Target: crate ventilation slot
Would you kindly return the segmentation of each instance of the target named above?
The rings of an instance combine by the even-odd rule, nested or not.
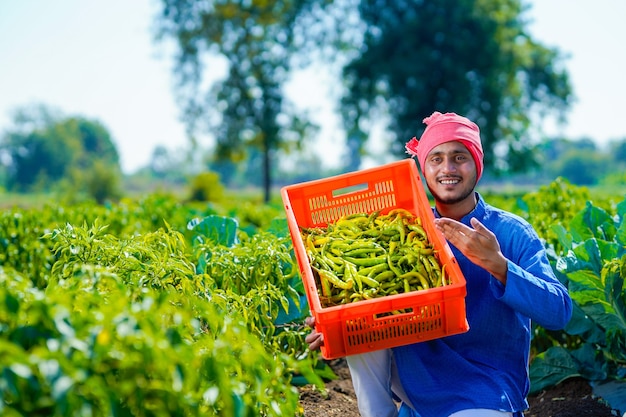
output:
[[[433,304],[420,307],[420,313],[416,315],[409,315],[389,316],[386,318],[377,320],[373,323],[363,318],[346,321],[347,346],[357,346],[379,342],[397,338],[402,339],[412,338],[418,340],[424,337],[424,335],[434,331],[439,331],[443,325],[443,320],[440,304]]]
[[[362,184],[355,186],[348,187],[333,191],[331,200],[327,195],[322,195],[315,197],[309,198],[309,208],[311,211],[311,218],[314,224],[328,224],[344,216],[357,213],[365,213],[377,211],[386,208],[396,206],[396,198],[393,181],[389,180],[376,183],[371,191],[362,191],[368,189],[367,184]]]

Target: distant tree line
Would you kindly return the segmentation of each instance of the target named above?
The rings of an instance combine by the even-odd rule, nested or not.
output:
[[[118,152],[106,127],[98,121],[78,116],[65,116],[50,107],[41,105],[16,109],[13,119],[14,126],[3,133],[0,139],[0,158],[2,165],[0,176],[5,190],[24,193],[45,192],[51,190],[62,190],[67,199],[77,199],[92,198],[100,204],[107,199],[119,197],[122,191],[121,184],[121,173]]]
[[[156,148],[149,166],[132,176],[131,183],[156,180],[166,184],[188,182],[190,177],[203,171],[215,172],[227,187],[259,186],[268,202],[271,190],[288,181],[311,179],[362,168],[366,157],[381,161],[380,155],[368,154],[375,127],[382,127],[382,139],[391,159],[405,157],[404,144],[410,137],[420,135],[424,127],[422,119],[435,111],[452,111],[468,116],[481,126],[485,150],[486,178],[509,178],[514,175],[526,175],[531,180],[562,175],[579,184],[592,184],[607,178],[617,182],[624,164],[616,156],[624,153],[622,142],[617,141],[608,149],[598,149],[591,138],[574,141],[569,138],[542,139],[541,117],[564,118],[574,95],[561,51],[539,43],[528,33],[526,13],[529,6],[524,0],[263,0],[237,1],[161,0],[159,13],[154,17],[159,40],[173,41],[177,47],[174,58],[175,93],[188,133],[189,147],[175,155],[162,148]],[[39,111],[16,116],[15,127],[5,133],[0,144],[0,157],[3,163],[2,180],[7,190],[27,192],[53,184],[78,192],[87,192],[100,201],[116,194],[120,175],[119,158],[106,129],[98,122],[80,117],[59,117]],[[287,99],[284,88],[292,73],[314,62],[329,66],[338,74],[336,95],[343,125],[344,146],[331,151],[341,154],[341,166],[326,168],[318,155],[303,151],[314,145],[319,128]],[[207,84],[207,74],[218,61],[227,63],[224,77]],[[209,149],[200,148],[198,136],[209,135],[214,141]]]
[[[14,114],[13,127],[0,134],[0,187],[8,191],[22,193],[60,192],[70,200],[92,199],[100,203],[120,197],[127,193],[164,189],[182,190],[191,188],[189,198],[197,198],[221,195],[223,186],[233,189],[253,188],[262,189],[262,183],[255,173],[259,168],[257,159],[246,159],[239,163],[244,167],[225,179],[201,163],[195,165],[190,163],[190,149],[173,152],[161,146],[155,148],[147,165],[132,173],[123,174],[120,167],[118,151],[106,127],[96,120],[74,115],[66,116],[43,105],[35,107],[18,109]],[[495,183],[509,181],[521,181],[528,185],[546,184],[559,176],[573,184],[585,186],[602,185],[622,185],[626,183],[626,137],[614,140],[601,147],[591,138],[574,139],[559,137],[545,139],[529,148],[534,163],[524,172],[503,175],[492,172],[486,174],[483,183]],[[348,171],[345,166],[325,166],[322,153],[292,152],[282,158],[289,163],[272,165],[275,187],[327,177]],[[390,152],[380,156],[380,161],[409,156],[395,156]]]
[[[585,137],[575,141],[562,138],[551,139],[540,144],[537,148],[538,155],[537,160],[540,164],[537,171],[545,176],[554,177],[561,176],[568,179],[572,183],[578,185],[596,185],[601,183],[606,185],[619,184],[626,184],[626,137],[620,140],[613,140],[601,149],[593,139]]]

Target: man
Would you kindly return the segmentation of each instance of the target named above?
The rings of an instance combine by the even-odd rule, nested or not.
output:
[[[365,417],[491,417],[520,416],[528,406],[526,399],[529,389],[528,365],[530,349],[531,320],[548,329],[562,329],[572,317],[572,303],[566,289],[556,278],[547,258],[543,244],[531,226],[519,217],[488,205],[474,189],[483,172],[483,153],[478,125],[456,113],[435,113],[423,120],[427,126],[419,141],[414,137],[407,145],[407,152],[417,158],[427,186],[435,200],[435,224],[448,241],[467,282],[466,313],[470,328],[466,333],[400,347],[347,357],[361,413]],[[313,332],[306,339],[311,349],[317,349],[323,341],[321,334]],[[400,401],[399,411],[395,401]]]

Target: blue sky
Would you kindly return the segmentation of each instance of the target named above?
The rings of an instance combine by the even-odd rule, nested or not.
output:
[[[114,0],[94,2],[75,0],[7,0],[0,3],[0,134],[11,126],[11,112],[19,107],[40,103],[56,108],[66,115],[79,115],[102,122],[111,133],[120,153],[123,170],[129,173],[147,164],[155,146],[160,145],[175,150],[186,146],[187,141],[173,94],[172,59],[152,39],[152,21],[158,5],[156,0]],[[547,126],[548,133],[560,133],[573,138],[588,136],[603,144],[610,140],[626,138],[626,126],[622,112],[626,111],[626,25],[623,20],[626,15],[626,0],[533,0],[527,17],[533,21],[529,27],[536,40],[570,55],[566,63],[578,101],[573,107],[565,129],[558,130],[553,126]],[[324,123],[318,149],[340,139],[333,110],[326,97],[331,93],[328,75],[316,70],[299,77],[290,87],[289,91],[307,99],[299,103],[311,110],[318,121]],[[315,83],[309,78],[316,73]]]

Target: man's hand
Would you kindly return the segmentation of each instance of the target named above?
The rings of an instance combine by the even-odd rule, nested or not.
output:
[[[316,331],[314,327],[315,325],[315,317],[307,317],[305,320],[305,324],[314,330],[305,337],[305,342],[308,343],[310,350],[318,350],[323,343],[323,334]]]
[[[506,276],[508,268],[506,259],[501,252],[499,244],[494,234],[475,218],[470,219],[473,229],[455,220],[448,218],[438,218],[434,220],[436,228],[442,232],[447,240],[466,256],[470,261],[486,270],[497,279],[504,284],[506,284]]]

